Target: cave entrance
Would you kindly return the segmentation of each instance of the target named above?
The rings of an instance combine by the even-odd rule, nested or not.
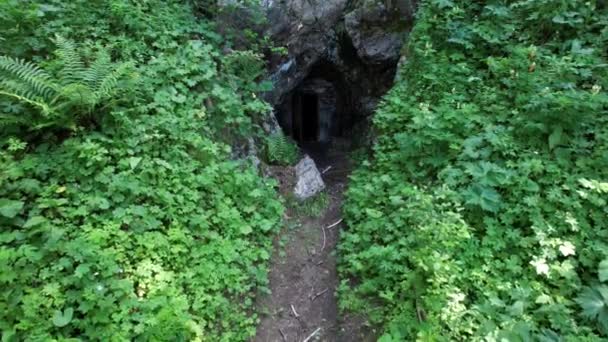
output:
[[[343,97],[334,81],[315,75],[308,75],[299,85],[286,95],[284,99],[277,109],[277,118],[285,133],[301,144],[313,144],[328,145],[339,132],[341,125],[340,118],[343,113],[342,109]]]
[[[292,128],[293,136],[296,140],[304,142],[319,141],[320,134],[319,105],[319,96],[315,93],[296,93],[293,103],[293,126]]]
[[[336,65],[333,61],[322,59],[312,65],[297,83],[293,82],[289,89],[283,89],[281,95],[275,106],[275,116],[284,133],[297,142],[300,148],[317,162],[332,159],[327,156],[336,151],[342,151],[343,154],[354,147],[369,142],[366,139],[369,123],[367,119],[372,112],[376,102],[380,97],[385,78],[380,71],[354,62],[348,65]]]

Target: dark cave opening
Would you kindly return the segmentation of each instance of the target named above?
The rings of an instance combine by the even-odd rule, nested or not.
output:
[[[293,113],[292,133],[296,140],[303,142],[318,141],[320,133],[319,118],[319,96],[314,93],[297,93],[294,98],[293,104],[294,106],[292,113]]]
[[[394,83],[398,66],[407,63],[407,49],[403,49],[403,41],[408,38],[413,18],[415,4],[407,1],[376,6],[362,6],[358,3],[350,2],[336,7],[336,12],[330,11],[322,15],[328,20],[326,27],[322,21],[294,24],[287,11],[300,11],[294,7],[280,5],[281,10],[272,13],[281,24],[273,28],[272,35],[287,46],[287,53],[269,59],[270,79],[275,87],[264,95],[267,101],[274,106],[274,115],[284,134],[294,139],[302,150],[316,160],[315,156],[337,152],[344,154],[354,150],[367,152],[375,139],[372,123],[372,117],[382,98]],[[328,3],[328,8],[335,6]]]
[[[285,95],[277,107],[277,119],[285,134],[290,136],[301,145],[309,145],[314,144],[326,146],[330,145],[333,139],[343,135],[351,121],[350,117],[352,110],[348,105],[350,96],[349,89],[343,76],[337,68],[327,61],[321,61],[311,68],[307,76],[293,89]]]
[[[284,133],[295,140],[302,150],[318,162],[325,159],[330,150],[346,152],[361,147],[368,146],[372,138],[370,134],[371,117],[381,97],[392,85],[397,64],[397,60],[380,63],[366,63],[358,58],[357,51],[348,37],[341,36],[336,54],[329,54],[304,69],[297,70],[297,65],[306,65],[306,58],[290,60],[286,65],[285,70],[291,70],[292,79],[286,75],[284,84],[290,88],[278,90],[279,95],[275,103],[275,116]]]

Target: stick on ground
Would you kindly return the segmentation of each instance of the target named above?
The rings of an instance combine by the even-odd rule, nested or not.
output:
[[[322,227],[323,237],[323,242],[321,251],[323,251],[326,245],[326,232],[324,227]]]
[[[326,229],[330,229],[336,226],[342,222],[343,220],[342,218],[340,219],[334,223],[330,225],[327,227],[326,228]]]
[[[318,328],[310,335],[305,339],[301,342],[307,342],[311,340],[321,329],[321,327]]]
[[[287,342],[287,338],[285,334],[280,327],[279,329],[278,329],[282,337],[283,341]]]
[[[311,299],[311,301],[313,301],[317,298],[325,293],[329,290],[327,287],[326,289],[322,291],[315,294]]]
[[[293,313],[296,318],[299,318],[300,316],[296,311],[294,306],[292,303],[291,308],[291,309]]]

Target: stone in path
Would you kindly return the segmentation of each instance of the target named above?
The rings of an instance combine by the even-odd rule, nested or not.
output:
[[[304,200],[313,196],[325,189],[325,184],[318,169],[317,168],[314,160],[307,155],[295,166],[296,176],[296,185],[294,189],[294,194],[297,199]]]

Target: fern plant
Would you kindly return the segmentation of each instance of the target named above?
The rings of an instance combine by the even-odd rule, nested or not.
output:
[[[271,163],[275,163],[281,165],[292,165],[296,162],[299,155],[298,147],[290,138],[286,136],[282,133],[277,133],[270,136],[266,139],[266,149],[268,161]]]
[[[58,48],[55,53],[57,57],[53,64],[59,67],[53,72],[44,69],[32,62],[6,56],[0,56],[0,95],[25,104],[34,110],[15,113],[1,113],[0,124],[5,125],[19,125],[26,126],[33,130],[38,130],[46,127],[75,128],[78,122],[83,116],[90,115],[97,110],[102,112],[110,107],[123,96],[121,82],[127,79],[134,67],[132,63],[113,63],[108,52],[102,49],[97,53],[93,61],[86,65],[74,42],[57,35],[55,42]]]

